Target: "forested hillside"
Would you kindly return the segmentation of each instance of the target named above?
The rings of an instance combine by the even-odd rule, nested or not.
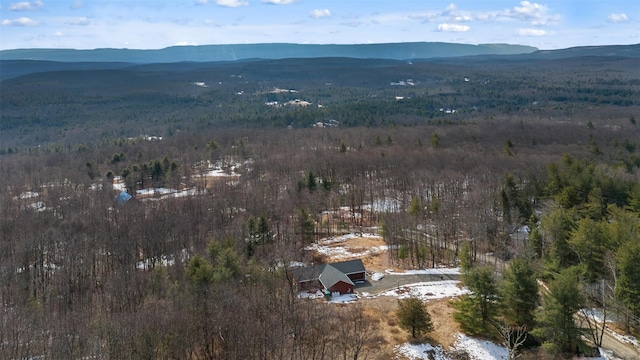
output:
[[[221,61],[233,61],[259,58],[267,59],[335,57],[344,57],[364,59],[391,59],[400,60],[445,57],[454,57],[476,55],[501,55],[530,53],[538,49],[528,46],[504,44],[482,44],[478,45],[436,42],[405,42],[399,43],[364,44],[301,44],[279,43],[206,45],[194,46],[175,46],[162,49],[147,50],[129,49],[99,49],[85,50],[63,49],[17,49],[0,51],[0,60],[18,60],[22,59],[69,62],[94,61],[106,62],[161,63]]]
[[[334,120],[342,127],[365,126],[408,126],[437,124],[490,122],[493,117],[527,118],[532,120],[592,123],[601,126],[611,118],[628,118],[638,107],[640,75],[637,69],[637,57],[612,57],[567,58],[555,60],[525,60],[505,58],[487,59],[461,58],[447,62],[437,60],[408,63],[403,61],[336,58],[261,60],[239,62],[155,64],[128,66],[114,64],[83,70],[88,65],[81,63],[78,70],[38,72],[2,81],[0,138],[4,152],[20,147],[59,145],[64,147],[81,143],[108,142],[143,134],[170,136],[180,133],[194,134],[221,128],[304,128]],[[34,68],[33,61],[23,65]],[[9,63],[13,69],[21,63]],[[52,64],[41,64],[43,70]]]
[[[505,329],[528,334],[519,351],[524,359],[587,355],[598,342],[598,330],[574,320],[583,308],[602,309],[620,332],[638,335],[640,312],[640,177],[640,74],[636,58],[596,56],[552,60],[464,59],[413,62],[340,58],[261,60],[238,62],[129,65],[37,72],[0,81],[0,187],[0,358],[211,359],[387,359],[396,357],[394,339],[404,339],[394,315],[379,310],[380,299],[359,298],[355,303],[338,305],[302,298],[289,266],[323,263],[328,259],[307,249],[330,236],[369,232],[380,234],[389,250],[385,265],[397,270],[460,266],[462,284],[469,291],[449,304],[462,331],[499,341]],[[564,325],[563,337],[553,330]]]

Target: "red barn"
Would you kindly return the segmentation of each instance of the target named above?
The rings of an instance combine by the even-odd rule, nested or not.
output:
[[[323,290],[332,293],[348,294],[353,293],[355,283],[366,281],[366,271],[364,265],[360,259],[353,260],[294,269],[293,273],[296,280],[301,289],[310,290]]]

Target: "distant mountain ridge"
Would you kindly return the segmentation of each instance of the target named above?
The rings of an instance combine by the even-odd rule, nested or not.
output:
[[[248,63],[288,59],[325,62],[337,59],[357,61],[372,60],[379,62],[425,62],[454,65],[473,66],[510,62],[597,58],[605,60],[618,59],[640,59],[640,44],[628,45],[589,46],[552,50],[538,50],[525,46],[497,44],[491,45],[471,45],[444,43],[397,43],[393,44],[350,45],[307,45],[285,44],[231,45],[175,47],[157,50],[98,49],[94,50],[46,49],[24,49],[0,51],[0,81],[34,73],[54,71],[78,71],[130,69],[141,66],[148,70],[185,71],[218,64]],[[207,60],[212,58],[225,60]]]
[[[33,60],[67,62],[114,62],[137,63],[168,63],[190,61],[196,62],[229,61],[260,58],[266,59],[340,57],[400,60],[423,59],[442,57],[456,57],[478,55],[504,55],[525,54],[537,51],[536,47],[506,44],[483,44],[477,45],[435,42],[413,42],[409,43],[393,43],[341,45],[329,44],[325,45],[278,43],[185,46],[177,46],[154,50],[118,49],[101,49],[85,50],[63,49],[17,49],[0,51],[0,60]]]

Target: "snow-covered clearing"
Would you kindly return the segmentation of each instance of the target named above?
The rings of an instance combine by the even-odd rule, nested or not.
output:
[[[346,242],[351,239],[360,238],[365,238],[382,239],[382,237],[376,234],[368,233],[362,233],[358,234],[354,233],[351,233],[340,236],[327,238],[321,240],[314,244],[305,247],[305,250],[312,251],[325,256],[334,260],[350,258],[360,258],[380,254],[385,252],[388,250],[388,246],[384,245],[380,246],[374,246],[366,248],[352,247],[336,245]]]
[[[318,245],[328,245],[336,243],[342,243],[348,240],[356,238],[372,238],[381,239],[383,238],[379,235],[371,233],[349,233],[340,236],[336,236],[322,239],[318,241]],[[311,249],[306,249],[309,250]]]
[[[154,196],[161,195],[158,197],[154,198],[150,198],[147,200],[163,200],[169,198],[177,198],[197,195],[204,192],[198,190],[194,188],[181,190],[164,188],[146,188],[148,189],[136,190],[136,195],[143,197],[148,196]]]
[[[320,254],[324,255],[333,259],[359,258],[379,254],[387,251],[387,246],[373,247],[359,251],[342,247],[328,247],[315,244],[304,249],[309,250],[313,250]]]
[[[497,360],[508,359],[508,350],[504,347],[489,341],[472,338],[462,334],[457,334],[457,339],[450,351],[446,351],[440,346],[434,346],[430,344],[415,344],[405,343],[394,348],[398,358],[402,357],[414,360],[424,359],[445,360],[449,360],[454,358],[450,353],[461,351],[467,352],[471,360]]]
[[[192,175],[192,179],[199,180],[214,178],[219,178],[240,177],[240,174],[236,172],[240,166],[251,163],[247,159],[244,163],[229,161],[224,162],[220,161],[213,163],[209,161],[204,162],[194,165],[194,170],[196,173]],[[195,188],[180,189],[160,188],[146,188],[144,189],[136,190],[136,195],[143,197],[148,196],[152,196],[163,195],[153,200],[200,195],[205,191]],[[112,186],[115,191],[128,191],[124,179],[120,176],[114,176],[112,180]],[[24,193],[32,197],[30,194],[38,194],[36,193]]]
[[[199,174],[194,175],[194,178],[211,177],[234,177],[241,176],[236,171],[243,163],[232,161],[225,161],[227,162],[219,161],[214,163],[207,161],[205,166],[206,172]],[[250,163],[250,161],[245,161],[245,164]],[[198,168],[197,164],[195,167]]]
[[[119,191],[126,191],[126,186],[121,176],[114,176],[112,183],[113,189]]]
[[[391,290],[386,291],[379,294],[381,296],[393,296],[402,299],[413,297],[418,297],[423,301],[439,299],[459,296],[470,292],[466,289],[459,287],[460,281],[454,280],[447,280],[445,281],[439,281],[425,282],[403,285]]]

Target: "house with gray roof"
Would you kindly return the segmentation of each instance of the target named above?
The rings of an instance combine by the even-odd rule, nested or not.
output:
[[[297,268],[293,270],[294,277],[301,289],[310,291],[317,290],[322,290],[326,292],[333,293],[348,294],[353,292],[355,284],[366,281],[366,269],[360,259],[351,260],[328,264],[323,264],[314,266]]]

